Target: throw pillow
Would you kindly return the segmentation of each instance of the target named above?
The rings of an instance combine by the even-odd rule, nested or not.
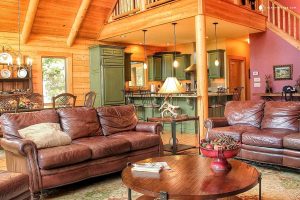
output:
[[[39,149],[47,148],[51,147],[67,145],[71,144],[71,138],[65,133],[60,130],[60,125],[57,123],[42,123],[38,124],[32,125],[22,129],[18,130],[19,133],[22,138],[27,139],[33,141],[36,145],[38,150]]]

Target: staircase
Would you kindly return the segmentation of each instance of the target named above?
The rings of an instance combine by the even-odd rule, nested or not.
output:
[[[272,31],[278,35],[292,45],[299,50],[300,50],[300,15],[297,13],[285,7],[285,6],[274,0],[267,0],[264,6],[264,7],[267,11],[268,18],[267,27]]]

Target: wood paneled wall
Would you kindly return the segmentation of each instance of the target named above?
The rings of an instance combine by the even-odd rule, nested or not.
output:
[[[72,93],[77,96],[77,105],[83,105],[84,99],[84,94],[89,92],[90,88],[89,77],[89,52],[88,48],[90,45],[99,43],[98,41],[88,40],[83,40],[77,39],[72,47],[68,47],[66,44],[66,39],[57,37],[50,37],[39,35],[31,35],[30,39],[26,45],[21,45],[21,51],[24,56],[28,56],[32,57],[33,61],[33,90],[38,93],[42,93],[42,77],[41,58],[43,57],[52,56],[65,57],[67,60],[68,69],[67,73],[68,79],[68,91]],[[5,33],[1,32],[0,35],[0,44],[7,44],[17,51],[18,49],[18,34],[12,33]]]

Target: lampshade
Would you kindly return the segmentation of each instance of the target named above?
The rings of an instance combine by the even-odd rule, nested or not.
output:
[[[158,92],[158,93],[165,94],[171,94],[184,92],[184,89],[180,84],[176,77],[167,77],[167,78],[162,86]]]

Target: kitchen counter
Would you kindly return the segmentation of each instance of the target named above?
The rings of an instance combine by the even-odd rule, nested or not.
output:
[[[145,95],[146,94],[134,93],[132,94],[126,94],[126,97],[159,97],[165,97],[166,95],[167,94],[152,93]],[[176,94],[171,94],[172,98],[195,98],[198,96],[194,93],[180,93]],[[218,95],[223,96],[233,96],[233,93],[221,93],[219,94],[215,92],[209,92],[208,95],[210,97],[217,97]]]

